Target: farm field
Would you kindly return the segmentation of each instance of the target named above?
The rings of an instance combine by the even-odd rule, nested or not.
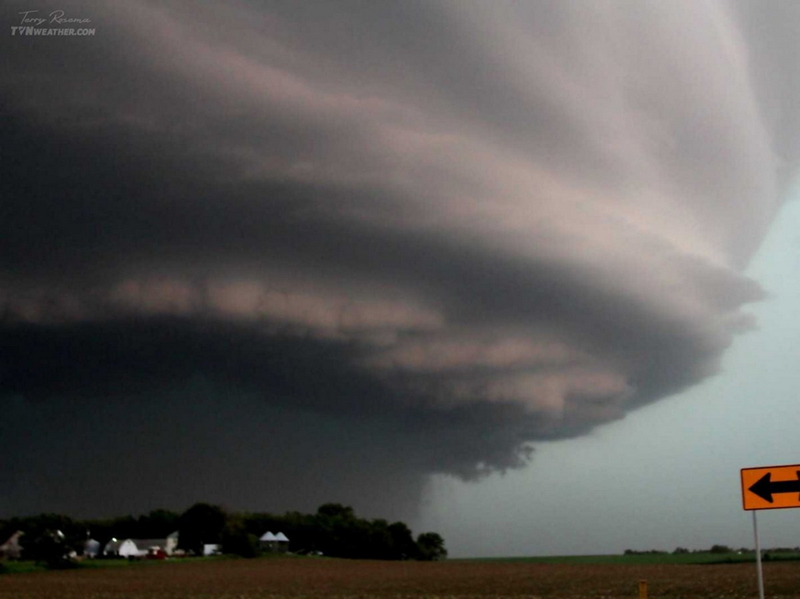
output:
[[[695,552],[679,554],[669,553],[655,553],[645,552],[636,554],[579,555],[571,556],[522,557],[504,558],[481,558],[471,561],[489,561],[523,563],[578,564],[657,565],[689,565],[706,564],[755,563],[755,556],[754,552],[744,553],[731,552],[725,553]],[[788,560],[800,561],[800,552],[782,550],[777,552],[762,551],[763,561]]]
[[[755,569],[752,563],[708,565],[644,564],[584,564],[462,560],[439,562],[390,562],[285,558],[273,559],[199,561],[192,563],[145,563],[119,568],[90,568],[64,571],[28,573],[0,576],[0,599],[178,599],[182,598],[225,599],[320,597],[354,598],[383,597],[401,598],[422,597],[494,598],[505,597],[623,598],[638,597],[638,580],[647,580],[650,598],[752,598],[758,596]],[[771,598],[800,598],[800,562],[774,562],[764,564],[766,595]]]

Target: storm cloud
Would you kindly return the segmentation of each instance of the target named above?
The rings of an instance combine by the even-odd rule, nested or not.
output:
[[[796,3],[651,2],[143,2],[120,3],[40,3],[35,10],[90,19],[96,35],[85,37],[4,36],[0,38],[4,173],[0,184],[0,401],[7,405],[0,431],[20,451],[2,469],[10,493],[2,511],[67,510],[92,514],[184,505],[201,498],[253,509],[311,508],[331,499],[371,512],[409,510],[429,473],[448,473],[468,478],[525,464],[536,441],[578,436],[712,376],[735,335],[754,326],[745,305],[764,296],[758,284],[742,274],[780,206],[800,155],[800,80],[796,73],[800,9]],[[11,3],[3,14],[6,27],[19,25],[27,3]],[[103,499],[87,507],[84,494]]]

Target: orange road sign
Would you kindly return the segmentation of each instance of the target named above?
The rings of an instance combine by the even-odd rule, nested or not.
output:
[[[748,468],[741,469],[742,497],[744,510],[752,510],[794,508],[800,507],[800,464],[794,465]]]

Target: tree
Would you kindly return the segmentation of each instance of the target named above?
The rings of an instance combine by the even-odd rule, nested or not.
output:
[[[443,538],[437,533],[431,532],[419,534],[417,539],[417,543],[421,560],[432,561],[438,561],[446,558],[448,553],[445,547]]]
[[[73,521],[67,516],[48,514],[0,521],[0,536],[8,537],[16,529],[27,532],[21,544],[24,557],[58,565],[66,555],[80,554],[90,536],[102,545],[112,538],[161,538],[178,529],[180,548],[198,555],[202,555],[205,544],[221,544],[223,552],[249,557],[259,554],[258,537],[268,530],[288,534],[295,552],[324,552],[326,556],[391,560],[408,559],[437,560],[447,556],[443,538],[436,533],[423,533],[414,540],[411,529],[403,522],[388,523],[385,519],[369,520],[357,517],[352,507],[336,503],[323,504],[314,515],[288,511],[284,516],[261,513],[227,513],[219,506],[198,502],[180,515],[166,510],[155,510],[137,517],[129,515],[110,519]]]
[[[259,541],[256,535],[248,533],[244,522],[241,517],[231,517],[228,521],[222,533],[221,544],[223,553],[237,555],[241,557],[250,558],[257,557],[260,553]]]
[[[321,516],[326,516],[332,518],[340,518],[344,520],[351,520],[355,519],[355,514],[353,508],[350,506],[346,506],[336,503],[326,503],[318,508],[317,514]]]
[[[180,515],[178,513],[162,509],[152,510],[149,514],[138,517],[136,536],[138,538],[163,538],[170,534],[179,528]]]
[[[86,531],[67,516],[55,514],[42,514],[20,520],[20,530],[24,530],[25,534],[21,539],[24,559],[34,560],[51,568],[69,567],[71,563],[69,556],[72,552],[79,552],[86,538]]]
[[[406,524],[402,522],[396,522],[389,525],[387,529],[391,537],[391,555],[390,559],[414,559],[418,558],[418,548],[412,536],[412,532]]]
[[[187,551],[192,552],[196,555],[203,555],[203,544],[220,543],[222,539],[222,534],[227,521],[227,516],[224,510],[219,506],[202,503],[197,503],[185,511],[179,518],[179,546]]]
[[[44,563],[49,569],[60,569],[72,567],[74,564],[70,558],[70,554],[73,550],[68,543],[66,537],[62,531],[58,530],[45,530],[25,542],[24,549],[24,554],[26,559],[32,559],[39,563]]]

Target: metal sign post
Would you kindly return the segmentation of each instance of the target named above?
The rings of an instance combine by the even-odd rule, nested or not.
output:
[[[757,520],[756,516],[757,510],[752,510],[753,518],[753,526],[754,530],[755,544],[757,567],[757,571],[759,592],[759,598],[764,599],[764,593],[763,578],[760,543],[757,526]]]

